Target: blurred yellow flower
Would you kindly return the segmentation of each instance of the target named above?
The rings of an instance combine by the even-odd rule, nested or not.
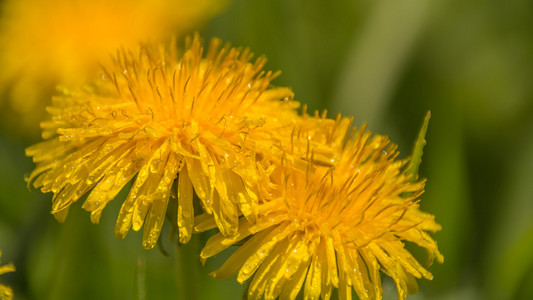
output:
[[[0,284],[0,299],[3,300],[9,300],[13,298],[13,292],[11,288],[4,285]],[[15,271],[15,269],[14,265],[10,264],[6,265],[0,265],[0,275],[6,273]],[[0,252],[0,259],[1,257],[1,250]]]
[[[94,0],[90,1],[78,0],[7,0],[2,2],[2,16],[0,20],[0,64],[3,68],[0,72],[0,91],[8,92],[9,103],[3,103],[5,113],[4,122],[14,121],[21,132],[38,133],[38,123],[45,118],[44,108],[49,102],[56,84],[79,85],[98,71],[97,62],[108,58],[109,52],[122,46],[128,48],[147,40],[156,40],[173,35],[181,35],[196,28],[199,24],[221,10],[226,1],[222,0]]]
[[[180,242],[186,243],[190,238],[194,221],[193,200],[193,188],[205,211],[213,216],[220,230],[227,236],[236,232],[240,214],[253,219],[257,198],[250,190],[257,178],[254,155],[268,152],[272,145],[272,139],[283,130],[289,130],[297,116],[294,108],[299,104],[290,100],[293,95],[291,89],[270,87],[271,80],[279,74],[261,70],[267,61],[263,56],[251,63],[252,54],[247,50],[220,46],[220,40],[213,38],[203,57],[204,47],[198,36],[186,41],[186,48],[180,59],[173,44],[168,47],[145,45],[134,51],[120,51],[111,64],[104,65],[101,77],[83,90],[65,91],[63,96],[54,98],[48,110],[53,116],[51,120],[41,124],[45,141],[27,148],[26,153],[37,165],[27,180],[44,192],[54,192],[52,212],[61,222],[66,217],[69,207],[94,187],[83,205],[91,214],[92,222],[98,222],[104,208],[131,179],[136,178],[118,216],[115,232],[118,237],[124,237],[132,226],[137,232],[144,223],[143,244],[145,248],[152,248],[159,237],[170,197],[177,200],[177,222]]]
[[[432,279],[432,275],[405,249],[406,241],[426,249],[430,256],[429,261],[443,261],[443,256],[439,253],[436,242],[426,233],[441,230],[432,215],[423,212],[418,208],[425,181],[415,181],[406,172],[407,161],[398,161],[396,147],[384,136],[378,135],[372,136],[363,129],[349,134],[351,120],[339,117],[335,121],[324,119],[321,127],[308,130],[302,127],[294,129],[292,146],[288,148],[286,156],[300,157],[308,168],[303,169],[296,164],[297,159],[284,159],[276,166],[264,164],[272,183],[264,202],[259,205],[258,217],[254,222],[241,218],[238,233],[231,238],[218,234],[208,241],[201,254],[204,260],[249,237],[213,276],[218,279],[229,278],[236,274],[240,284],[250,279],[247,291],[248,299],[295,299],[303,287],[303,299],[330,299],[333,288],[338,288],[339,299],[352,299],[352,287],[360,299],[382,299],[382,290],[380,270],[393,278],[396,283],[400,299],[406,299],[406,292],[415,292],[417,288],[416,278]],[[308,147],[297,147],[298,142]],[[201,228],[205,225],[200,223],[197,227]]]

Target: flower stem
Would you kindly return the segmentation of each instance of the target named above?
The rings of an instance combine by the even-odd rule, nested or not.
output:
[[[187,245],[176,243],[176,275],[178,287],[178,299],[197,300],[199,295],[200,281],[200,272],[201,266],[198,255],[200,251],[200,242],[197,236],[193,236]]]

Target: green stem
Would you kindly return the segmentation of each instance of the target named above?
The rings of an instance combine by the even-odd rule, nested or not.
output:
[[[146,272],[145,263],[145,258],[143,255],[139,255],[137,259],[137,264],[135,270],[134,292],[133,299],[141,300],[145,300],[146,296],[145,276]]]
[[[201,265],[198,254],[200,251],[200,242],[197,236],[193,236],[187,245],[182,245],[176,242],[176,275],[178,287],[178,299],[196,300],[199,296],[200,280],[200,273]]]

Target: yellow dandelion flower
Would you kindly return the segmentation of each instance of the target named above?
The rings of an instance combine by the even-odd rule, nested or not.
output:
[[[11,288],[7,286],[0,284],[0,299],[3,300],[9,300],[13,298],[13,292]],[[4,274],[5,273],[12,272],[16,271],[14,265],[10,264],[6,265],[0,265],[0,275]],[[0,259],[1,257],[1,251],[0,253]]]
[[[290,100],[293,95],[291,89],[270,87],[270,81],[279,74],[262,70],[266,60],[263,56],[251,62],[252,54],[247,50],[220,46],[220,40],[213,39],[203,58],[204,46],[196,34],[193,40],[188,39],[183,55],[179,58],[174,46],[144,46],[135,51],[120,51],[111,64],[103,66],[102,77],[84,89],[75,91],[64,90],[64,96],[56,97],[48,110],[53,115],[52,120],[42,123],[44,141],[26,149],[26,154],[32,157],[37,166],[27,179],[37,188],[54,193],[52,212],[60,221],[65,218],[70,206],[94,187],[82,207],[91,212],[92,222],[98,222],[104,208],[130,180],[135,179],[118,217],[115,232],[118,237],[124,237],[131,227],[137,231],[144,223],[143,244],[147,249],[153,247],[159,236],[170,196],[177,198],[177,220],[180,242],[185,243],[190,239],[193,223],[193,189],[200,200],[204,210],[213,216],[220,230],[227,235],[235,234],[241,213],[253,219],[256,197],[251,188],[257,179],[255,155],[270,151],[272,140],[282,130],[289,130],[297,116],[294,108],[299,104]]]
[[[130,47],[148,39],[155,40],[171,35],[181,35],[188,31],[197,27],[199,23],[212,16],[224,6],[225,0],[158,0],[154,1],[142,0],[9,0],[2,3],[2,15],[0,19],[0,64],[2,68],[0,75],[0,91],[9,91],[9,103],[3,103],[6,113],[4,119],[12,119],[22,131],[37,134],[39,122],[45,119],[44,108],[49,102],[50,96],[56,84],[80,84],[98,71],[96,62],[107,58],[109,52],[121,46]]]
[[[241,284],[250,279],[247,293],[248,299],[295,299],[302,288],[304,299],[330,299],[333,288],[338,288],[339,299],[352,299],[352,288],[361,299],[381,299],[382,293],[380,271],[392,277],[396,283],[400,299],[405,299],[407,291],[414,292],[417,288],[416,278],[432,279],[432,275],[404,248],[406,241],[427,249],[432,262],[435,256],[439,263],[443,260],[436,243],[426,232],[441,230],[432,215],[423,212],[418,208],[425,181],[416,181],[405,171],[408,161],[396,160],[397,155],[396,146],[385,137],[380,135],[372,136],[363,129],[346,137],[351,120],[338,118],[325,124],[322,128],[309,131],[294,130],[293,145],[299,140],[308,147],[299,157],[308,162],[306,170],[300,168],[289,159],[285,159],[274,169],[267,167],[272,184],[265,202],[260,205],[257,219],[253,223],[243,218],[236,236],[227,237],[217,234],[208,241],[201,254],[201,258],[205,260],[239,241],[248,238],[220,268],[211,275],[218,279],[225,279],[237,274],[237,279]],[[327,155],[317,161],[315,154],[338,151],[338,155]],[[321,143],[323,148],[312,146]]]

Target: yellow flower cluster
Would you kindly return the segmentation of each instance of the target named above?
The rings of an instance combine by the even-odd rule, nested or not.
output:
[[[13,297],[13,292],[11,288],[7,286],[0,284],[0,299],[3,300],[11,300]],[[15,268],[13,264],[9,264],[7,265],[0,265],[0,275],[10,272],[14,272]],[[0,253],[0,259],[1,257],[1,251]]]
[[[428,253],[442,263],[443,258],[434,242],[425,231],[440,231],[440,226],[434,222],[434,217],[417,209],[419,198],[423,191],[424,181],[413,181],[413,176],[406,173],[406,161],[394,161],[397,155],[396,148],[386,137],[378,135],[373,137],[363,129],[349,134],[350,119],[340,117],[319,127],[319,132],[297,130],[298,134],[293,133],[290,149],[295,149],[297,141],[308,144],[306,151],[285,152],[296,156],[293,160],[285,159],[282,164],[272,166],[268,175],[272,183],[264,200],[259,206],[259,216],[254,223],[242,218],[237,236],[227,237],[217,234],[208,241],[201,254],[202,260],[210,257],[241,240],[249,238],[228,260],[220,269],[211,274],[216,278],[229,278],[237,273],[237,280],[242,283],[252,277],[248,290],[248,299],[294,299],[304,286],[304,299],[330,299],[333,287],[339,288],[339,299],[352,299],[352,287],[360,299],[382,299],[380,269],[393,278],[396,283],[400,299],[405,299],[407,291],[417,291],[416,278],[432,278],[431,274],[415,260],[404,247],[404,242],[410,242],[427,249]],[[304,161],[299,163],[307,167],[302,171],[295,162],[299,159]],[[317,161],[318,154],[330,153]]]
[[[104,208],[129,182],[133,183],[118,215],[115,232],[122,239],[132,227],[136,232],[143,226],[143,246],[149,250],[157,243],[166,216],[178,230],[180,243],[187,243],[193,233],[215,228],[220,231],[209,240],[199,256],[204,260],[235,244],[242,244],[220,269],[211,274],[216,278],[228,278],[236,274],[239,282],[249,281],[248,299],[294,299],[303,290],[304,299],[329,299],[335,287],[341,299],[352,299],[352,289],[362,299],[381,299],[381,271],[395,280],[401,300],[418,288],[415,278],[433,278],[404,247],[406,242],[425,248],[432,259],[442,262],[443,258],[428,232],[440,230],[432,215],[423,212],[417,207],[426,182],[408,170],[410,160],[397,160],[396,146],[384,136],[372,135],[363,129],[353,130],[351,118],[328,119],[325,115],[298,114],[291,89],[270,85],[278,73],[263,71],[266,58],[253,59],[249,50],[222,46],[220,40],[214,38],[207,47],[196,34],[186,41],[183,50],[175,45],[143,45],[135,49],[119,51],[108,64],[103,63],[101,76],[82,89],[64,90],[47,109],[53,118],[41,124],[45,141],[27,148],[26,153],[37,165],[27,180],[35,187],[54,194],[52,212],[59,221],[64,220],[71,205],[88,193],[83,208],[91,212],[92,222],[98,222]],[[196,200],[202,212],[193,209]]]
[[[143,243],[146,248],[152,248],[159,236],[170,197],[176,198],[178,203],[177,223],[182,244],[189,240],[193,224],[193,187],[205,212],[213,215],[220,230],[227,235],[235,234],[241,211],[247,217],[253,218],[257,197],[252,189],[258,177],[255,166],[255,156],[270,150],[274,136],[290,129],[297,115],[294,109],[296,103],[291,102],[292,92],[286,88],[268,88],[276,73],[261,71],[266,59],[260,58],[253,62],[248,50],[220,47],[221,41],[214,38],[203,57],[204,49],[199,37],[187,41],[183,55],[179,57],[173,44],[169,47],[144,45],[133,52],[121,51],[103,71],[101,78],[81,91],[65,91],[63,96],[54,98],[48,110],[52,115],[52,120],[41,124],[46,141],[27,148],[26,153],[38,164],[28,179],[44,192],[54,192],[52,213],[61,221],[66,217],[69,206],[92,189],[82,208],[89,210],[93,222],[98,222],[103,209],[131,179],[136,178],[118,216],[116,235],[123,238],[131,227],[138,231],[145,222]]]

